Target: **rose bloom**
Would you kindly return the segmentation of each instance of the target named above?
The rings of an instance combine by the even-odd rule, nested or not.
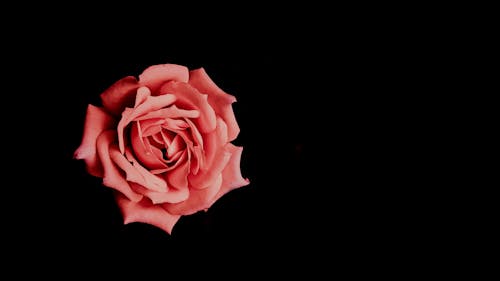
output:
[[[81,144],[75,152],[75,158],[85,160],[87,170],[91,175],[103,178],[103,184],[115,190],[116,201],[124,218],[124,223],[139,222],[148,223],[171,233],[172,229],[181,216],[208,209],[215,201],[231,190],[249,184],[249,180],[242,177],[240,167],[242,148],[229,143],[239,135],[239,128],[232,107],[235,97],[224,92],[211,80],[203,68],[190,71],[184,66],[171,64],[149,66],[139,77],[128,76],[116,82],[101,94],[102,107],[88,105]]]

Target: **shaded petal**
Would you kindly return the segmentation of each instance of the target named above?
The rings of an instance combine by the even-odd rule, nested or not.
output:
[[[247,185],[251,182],[247,178],[243,178],[241,174],[240,163],[243,148],[235,146],[232,144],[228,144],[227,148],[232,154],[228,164],[225,168],[222,173],[223,182],[221,187],[217,194],[213,199],[210,206],[221,197],[228,192],[234,189]]]
[[[74,158],[79,159],[84,159],[87,170],[91,175],[102,178],[103,174],[102,166],[96,153],[96,144],[98,136],[104,131],[113,128],[116,122],[110,115],[100,108],[89,104],[87,109],[82,141],[80,145],[74,153]]]
[[[165,123],[165,119],[147,119],[149,120],[138,121],[136,121],[140,123],[141,131],[142,132],[141,137],[146,137],[151,136],[160,132],[162,129],[161,125]]]
[[[181,202],[185,200],[189,197],[189,189],[180,189],[170,188],[165,192],[156,192],[148,189],[136,183],[130,183],[131,187],[137,192],[147,197],[155,204],[172,203],[176,203]]]
[[[137,90],[134,107],[135,108],[142,104],[146,101],[149,96],[151,96],[151,92],[149,88],[142,86],[144,87],[139,87]]]
[[[110,156],[110,147],[112,143],[116,141],[116,132],[113,130],[107,130],[100,134],[97,140],[97,151],[100,159],[103,166],[104,173],[103,180],[103,184],[116,190],[120,192],[126,196],[130,200],[137,202],[141,200],[143,196],[134,192],[130,187],[128,183],[125,178],[120,171],[115,165]]]
[[[166,121],[162,125],[163,128],[173,131],[179,130],[183,130],[189,127],[188,123],[183,120],[167,118],[168,119],[163,119]]]
[[[205,160],[201,168],[202,170],[206,170],[211,167],[214,160],[216,154],[219,149],[227,143],[227,128],[225,122],[221,118],[217,118],[217,125],[216,130],[208,134],[205,134],[204,138],[205,140],[204,144]]]
[[[162,64],[158,65],[154,65],[147,68],[143,72],[139,77],[139,83],[150,88],[154,94],[160,87],[164,83],[172,80],[182,82],[188,82],[189,76],[189,71],[187,67],[179,65],[173,64]]]
[[[175,154],[179,152],[181,150],[185,148],[185,143],[180,135],[176,135],[173,140],[170,146],[168,146],[166,153],[167,153],[167,157],[171,157]]]
[[[150,96],[141,104],[137,107],[131,110],[126,110],[122,113],[122,117],[118,124],[117,128],[119,140],[119,146],[121,153],[124,153],[124,147],[123,132],[126,126],[134,119],[142,115],[147,113],[167,106],[173,103],[176,99],[176,97],[172,95],[163,95],[161,96]]]
[[[186,83],[176,82],[170,82],[165,84],[164,84],[160,90],[160,93],[173,94],[177,97],[175,104],[184,109],[191,110],[198,110],[200,114],[199,118],[194,119],[193,121],[197,126],[201,133],[206,133],[210,132],[215,129],[216,125],[216,117],[215,113],[213,109],[209,104],[207,100],[207,95],[202,94],[196,89],[190,85]]]
[[[190,170],[193,175],[197,175],[201,166],[203,166],[204,162],[203,154],[202,149],[200,146],[194,146],[193,148],[193,152],[194,156],[192,162],[191,160],[191,165]]]
[[[240,131],[240,129],[236,120],[232,106],[232,103],[236,102],[236,98],[233,96],[225,92],[216,85],[203,68],[190,71],[189,84],[193,86],[204,94],[208,94],[208,102],[215,111],[218,116],[222,117],[228,126],[228,131],[229,141],[235,140]]]
[[[121,114],[126,107],[131,107],[134,102],[136,91],[139,85],[135,77],[131,76],[127,76],[119,80],[112,85],[107,89],[100,95],[102,103],[105,109],[111,113],[118,116]]]
[[[128,117],[126,121],[127,123],[143,115],[148,113],[168,106],[174,103],[176,99],[176,96],[169,94],[158,96],[149,96],[145,101],[134,108],[132,112]]]
[[[213,162],[210,168],[202,171],[195,175],[191,173],[188,177],[189,182],[190,186],[196,189],[201,189],[206,188],[212,184],[222,172],[228,163],[231,156],[231,152],[227,151],[225,147],[221,147],[215,157]]]
[[[172,106],[154,111],[148,113],[139,117],[134,119],[135,120],[141,120],[153,118],[179,118],[183,117],[188,118],[198,118],[200,114],[198,110],[188,110],[180,109],[174,105],[172,105]]]
[[[169,213],[181,215],[189,215],[197,212],[201,210],[206,210],[210,206],[213,201],[213,199],[219,191],[222,183],[222,175],[219,175],[212,184],[208,187],[204,189],[199,190],[195,189],[190,190],[189,198],[182,202],[174,204],[164,204],[163,206]]]
[[[192,138],[196,144],[201,145],[199,146],[203,147],[203,139],[198,129],[193,122],[189,119],[185,118],[184,120],[186,121],[189,126],[190,130],[191,130]]]
[[[112,145],[109,150],[110,156],[114,163],[123,170],[126,174],[126,180],[130,182],[134,182],[140,184],[145,187],[149,189],[154,191],[163,192],[167,191],[167,183],[161,178],[151,173],[139,164],[132,154],[129,148],[127,148],[126,153],[126,157],[120,153],[116,145]]]
[[[174,187],[178,189],[181,189],[188,188],[188,182],[187,178],[189,169],[189,161],[187,161],[187,155],[188,153],[186,149],[182,154],[181,158],[178,161],[174,166],[175,168],[169,171],[166,175],[167,181],[169,185]]]
[[[139,161],[149,169],[162,169],[168,166],[163,162],[162,158],[162,154],[160,150],[150,144],[148,139],[140,137],[140,131],[139,127],[138,122],[133,122],[130,134],[131,144],[134,152]]]
[[[129,200],[125,197],[120,195],[121,194],[116,194],[115,198],[123,216],[125,224],[136,222],[146,223],[160,228],[170,234],[174,226],[181,216],[177,215],[173,215],[169,213],[163,208],[158,205],[154,205],[148,200],[142,200],[139,202],[133,202]]]

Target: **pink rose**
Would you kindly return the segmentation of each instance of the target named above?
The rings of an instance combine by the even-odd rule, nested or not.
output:
[[[115,189],[116,199],[124,218],[124,223],[139,222],[151,224],[171,233],[173,227],[182,215],[189,215],[201,210],[206,210],[223,195],[233,189],[249,184],[249,180],[242,177],[240,167],[242,148],[229,143],[239,134],[239,128],[232,107],[235,97],[224,92],[213,82],[202,68],[190,71],[184,66],[171,64],[149,66],[138,78],[127,76],[113,84],[101,94],[102,107],[88,105],[82,141],[75,153],[75,159],[84,159],[88,173],[94,176],[102,177],[104,185]]]

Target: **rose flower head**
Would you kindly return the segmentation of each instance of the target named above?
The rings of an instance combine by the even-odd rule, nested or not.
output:
[[[243,148],[230,143],[238,136],[240,130],[233,111],[232,105],[237,99],[220,89],[211,79],[203,68],[189,71],[185,66],[173,64],[162,64],[148,67],[139,77],[127,76],[116,82],[101,94],[102,107],[88,104],[84,126],[82,142],[75,152],[74,157],[85,161],[87,171],[94,176],[103,178],[103,185],[115,189],[115,197],[124,219],[124,223],[139,222],[150,224],[170,233],[180,216],[192,214],[201,210],[206,210],[217,200],[229,191],[249,184],[249,180],[242,177],[240,163]]]

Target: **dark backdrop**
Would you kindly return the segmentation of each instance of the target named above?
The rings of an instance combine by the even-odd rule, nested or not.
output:
[[[402,179],[405,171],[400,165],[403,154],[389,152],[408,136],[392,132],[387,124],[394,122],[387,93],[398,91],[405,78],[400,71],[406,59],[396,59],[398,52],[380,30],[342,18],[335,19],[327,25],[329,17],[321,16],[306,26],[302,20],[274,21],[260,27],[248,24],[234,30],[229,23],[181,32],[161,20],[147,22],[148,29],[134,21],[109,20],[104,24],[94,18],[72,18],[66,15],[62,21],[49,22],[17,35],[28,42],[21,44],[23,49],[6,53],[19,61],[9,70],[14,77],[9,83],[17,89],[14,96],[23,117],[8,117],[19,121],[8,124],[10,131],[23,137],[6,138],[22,148],[22,154],[13,150],[17,183],[11,188],[23,202],[10,209],[13,226],[8,231],[16,240],[16,246],[27,250],[26,255],[37,262],[55,256],[57,261],[65,261],[89,255],[82,268],[104,265],[110,260],[123,259],[127,265],[155,254],[155,262],[187,261],[213,261],[215,255],[222,257],[221,263],[241,263],[247,268],[249,257],[256,256],[261,263],[300,270],[303,263],[311,260],[353,266],[352,261],[371,260],[389,248],[393,258],[406,246],[405,235],[415,230],[401,224],[409,218],[399,212],[411,199],[392,200],[394,185],[413,184],[413,178]],[[241,166],[243,176],[250,178],[250,185],[231,192],[222,198],[208,211],[181,218],[170,236],[154,226],[138,223],[124,225],[110,189],[101,185],[101,180],[86,174],[83,161],[72,160],[74,150],[79,146],[87,104],[99,105],[99,94],[115,81],[127,75],[138,75],[149,65],[174,62],[192,68],[203,67],[220,87],[238,99],[233,108],[242,131],[234,143],[244,147]]]

